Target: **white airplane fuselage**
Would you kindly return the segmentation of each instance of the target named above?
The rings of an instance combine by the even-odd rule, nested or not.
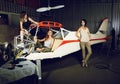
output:
[[[46,59],[53,58],[62,57],[75,52],[80,50],[81,49],[80,46],[80,40],[76,37],[75,33],[77,32],[73,31],[75,32],[70,32],[61,42],[57,48],[58,49],[53,50],[55,51],[50,52],[46,52],[36,53],[32,53],[26,57],[26,59],[33,60],[42,59]],[[99,43],[105,42],[107,38],[106,35],[101,35],[103,34],[99,35],[101,34],[91,34],[91,42],[90,40],[91,44],[91,45]]]
[[[26,57],[25,58],[25,59],[32,60],[36,60],[40,59],[40,60],[53,58],[62,57],[72,53],[80,50],[81,49],[80,46],[80,41],[76,36],[76,31],[70,31],[63,28],[60,28],[61,30],[62,39],[58,39],[60,40],[59,43],[55,42],[54,42],[53,46],[54,44],[58,44],[57,45],[56,49],[55,47],[53,51],[49,52],[43,52],[39,53],[35,52],[36,53],[31,53]],[[95,34],[91,34],[91,40],[90,38],[91,45],[101,43],[106,41],[107,37],[108,22],[108,18],[107,18],[103,19],[103,20],[98,30]],[[64,34],[65,30],[67,33],[68,34]]]

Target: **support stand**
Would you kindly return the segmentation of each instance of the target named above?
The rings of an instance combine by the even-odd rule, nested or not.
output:
[[[37,70],[38,79],[41,80],[42,78],[42,76],[41,73],[42,75],[41,70],[41,60],[36,60]]]

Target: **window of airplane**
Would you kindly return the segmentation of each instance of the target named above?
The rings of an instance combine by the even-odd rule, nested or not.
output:
[[[8,15],[6,14],[0,14],[0,24],[8,25]]]
[[[64,30],[63,31],[64,39],[68,34],[69,32]]]
[[[66,37],[69,33],[70,32],[64,29],[61,29],[61,30],[57,32],[53,35],[55,37],[53,38],[58,38],[62,39]]]
[[[53,35],[55,39],[56,38],[60,38],[61,40],[62,36],[60,31],[58,32]]]

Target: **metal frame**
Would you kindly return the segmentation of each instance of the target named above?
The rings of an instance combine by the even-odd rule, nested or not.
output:
[[[33,50],[31,51],[35,51],[34,50],[35,45],[34,47],[34,41],[29,38],[29,36],[25,35],[24,43],[24,47],[25,46],[23,50],[20,52],[19,53],[23,52],[24,49],[26,49],[27,46],[31,46],[32,44]],[[41,72],[41,60],[36,60],[37,70],[38,79],[42,80],[40,79],[42,79]],[[20,42],[20,35],[16,36],[14,38],[14,49],[16,50],[21,49],[17,46]],[[37,35],[37,30],[36,33]]]
[[[23,51],[25,50],[23,49],[26,49],[27,46],[31,46],[32,44],[33,49],[35,46],[34,45],[34,41],[30,39],[28,35],[24,35],[24,40],[23,38],[24,42],[24,47],[21,51],[21,52],[18,53],[24,52]],[[36,66],[37,70],[38,79],[41,80],[42,78],[41,64],[41,60],[39,59],[40,60],[35,60],[36,64],[37,68]],[[19,45],[21,40],[20,39],[20,35],[17,36],[15,36],[14,39],[14,48],[15,50],[19,50],[20,48],[19,46],[18,48],[18,43]],[[56,35],[59,31],[57,30],[55,30],[51,28],[51,30],[55,32]],[[37,36],[37,35],[39,28],[38,26],[36,30],[35,36]],[[60,32],[62,32],[61,30]],[[33,50],[34,52],[34,48]]]

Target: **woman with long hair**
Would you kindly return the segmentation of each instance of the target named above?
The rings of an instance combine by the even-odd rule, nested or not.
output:
[[[88,27],[86,26],[87,22],[85,19],[82,19],[81,21],[81,25],[78,29],[76,33],[76,35],[80,41],[80,46],[82,50],[82,67],[88,67],[88,63],[87,65],[88,60],[90,57],[92,53],[92,51],[90,41],[91,37],[90,32]],[[86,54],[86,50],[85,52],[86,48],[85,50],[86,47],[88,52],[87,55]]]
[[[53,44],[54,40],[53,35],[53,33],[50,29],[47,33],[46,37],[40,40],[38,40],[37,44],[38,42],[38,44],[42,42],[44,42],[44,45],[42,46],[40,45],[39,47],[36,43],[36,51],[39,52],[47,52],[51,51]]]
[[[23,10],[20,14],[20,35],[21,43],[24,44],[24,43],[23,39],[25,34],[30,35],[29,29],[31,24],[36,24],[36,26],[38,26],[38,22],[34,21],[33,19],[29,17],[27,13],[24,11]],[[36,38],[36,37],[35,36],[35,38]]]

